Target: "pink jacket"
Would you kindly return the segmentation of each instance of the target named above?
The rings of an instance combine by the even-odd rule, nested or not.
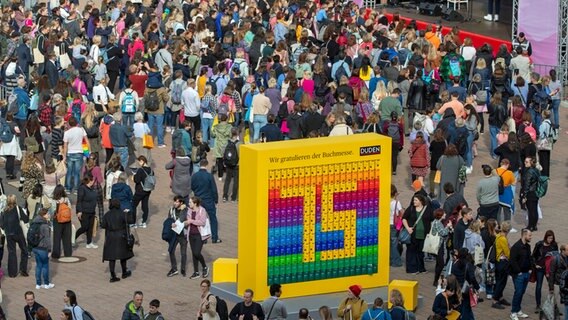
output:
[[[131,58],[135,56],[136,51],[142,51],[143,54],[144,52],[144,44],[142,40],[138,39],[137,39],[129,45],[128,52],[129,57]]]
[[[79,79],[80,78],[75,78],[74,82],[73,82],[72,86],[74,90],[82,95],[87,95],[87,87],[84,82]]]
[[[201,230],[206,224],[208,218],[208,214],[204,208],[200,206],[197,210],[196,214],[195,219],[191,219],[192,210],[188,207],[187,216],[188,214],[187,219],[188,220],[190,225],[192,225],[197,226],[201,233]],[[208,239],[211,235],[206,235],[208,236],[202,236],[202,240],[204,240]],[[186,235],[189,242],[189,227]]]

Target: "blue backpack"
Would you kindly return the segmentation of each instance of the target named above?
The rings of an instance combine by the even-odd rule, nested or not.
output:
[[[12,130],[9,125],[4,118],[0,118],[0,140],[4,143],[9,143],[13,140],[14,134]]]
[[[75,102],[77,103],[73,103],[71,107],[71,116],[75,118],[76,119],[78,123],[80,123],[81,117],[81,102]]]
[[[131,89],[128,93],[128,91],[124,91],[125,95],[122,102],[121,111],[123,113],[132,113],[136,112],[136,104],[133,96],[133,92]]]

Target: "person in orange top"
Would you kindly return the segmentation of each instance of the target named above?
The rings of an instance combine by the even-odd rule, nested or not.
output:
[[[114,151],[112,143],[110,137],[110,128],[111,126],[114,122],[114,118],[110,115],[106,115],[101,122],[100,126],[101,138],[101,144],[104,149],[105,147],[106,158],[105,163],[108,163],[113,154]]]
[[[434,46],[437,51],[439,47],[441,42],[439,38],[435,32],[433,32],[433,28],[432,25],[428,25],[426,29],[425,38],[426,40]]]
[[[451,96],[451,100],[443,105],[438,111],[439,114],[443,115],[445,110],[449,108],[452,108],[457,119],[459,117],[465,118],[466,117],[466,113],[465,113],[463,104],[458,100],[460,94],[456,92],[452,92]]]

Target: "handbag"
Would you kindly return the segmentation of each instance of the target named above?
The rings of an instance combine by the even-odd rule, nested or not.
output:
[[[439,250],[441,239],[442,238],[438,235],[434,235],[433,232],[433,228],[431,228],[430,232],[427,234],[424,243],[423,252],[432,254],[437,255]]]
[[[555,316],[555,306],[556,304],[554,295],[548,295],[547,299],[546,299],[542,305],[542,312],[546,317],[546,319],[556,319]]]
[[[470,287],[469,289],[469,293],[470,305],[472,308],[476,306],[477,306],[478,302],[478,296],[474,289]]]
[[[27,242],[27,236],[29,227],[29,223],[24,223],[26,222],[22,221],[22,214],[20,210],[20,207],[16,205],[16,208],[18,213],[20,228],[22,229],[24,236]],[[24,214],[28,214],[27,213],[23,208]]]
[[[407,229],[403,227],[400,231],[399,234],[398,238],[401,244],[410,244],[411,242],[411,236]],[[424,212],[426,208],[426,205],[422,210],[416,221],[412,227],[412,230],[416,225],[421,219]]]
[[[479,265],[483,263],[484,259],[484,251],[482,247],[478,245],[476,245],[474,251],[474,263],[475,265]]]
[[[125,219],[125,223],[126,235],[127,246],[129,251],[132,251],[135,243],[135,239],[131,232],[130,233],[130,228],[128,222],[127,213],[126,211],[124,215]]]
[[[535,268],[533,268],[529,276],[528,282],[529,281],[531,283],[536,283],[537,279],[537,274],[535,273],[537,273]]]
[[[142,140],[143,138],[143,148],[150,149],[154,148],[154,142],[153,137],[149,134],[144,134]]]
[[[45,63],[45,57],[38,48],[33,48],[33,62],[36,64],[40,64]]]
[[[434,183],[439,184],[441,183],[441,170],[437,170],[434,177]]]
[[[402,214],[399,212],[397,212],[394,216],[393,220],[393,224],[394,224],[396,230],[399,231],[403,228],[403,223]],[[395,205],[395,210],[399,207],[400,201],[399,203],[398,199]],[[400,206],[401,208],[403,207],[401,206]]]
[[[212,232],[211,231],[210,220],[208,214],[206,214],[206,218],[205,225],[201,226],[198,227],[202,240],[205,240],[211,237]],[[200,210],[205,210],[202,208],[200,208]]]

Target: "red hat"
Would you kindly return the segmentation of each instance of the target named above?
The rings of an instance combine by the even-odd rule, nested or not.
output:
[[[349,289],[356,297],[360,297],[359,296],[362,290],[362,287],[359,285],[353,285],[349,287]]]

